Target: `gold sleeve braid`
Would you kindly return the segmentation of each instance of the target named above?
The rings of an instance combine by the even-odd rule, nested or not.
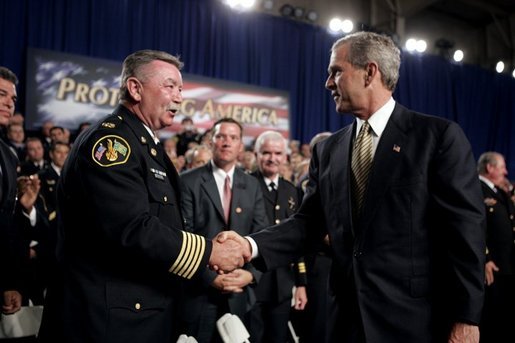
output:
[[[188,232],[182,231],[183,240],[180,252],[177,258],[169,270],[172,273],[190,280],[198,269],[206,248],[206,241],[204,237]]]
[[[298,266],[298,272],[301,273],[306,273],[306,266],[304,262],[299,262],[297,268]]]

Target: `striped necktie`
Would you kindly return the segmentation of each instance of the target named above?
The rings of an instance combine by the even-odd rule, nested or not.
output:
[[[372,161],[372,135],[370,126],[367,120],[362,125],[362,126],[355,142],[352,153],[352,161],[351,165],[352,173],[352,180],[353,200],[355,213],[359,216],[361,212],[363,204],[369,173]]]

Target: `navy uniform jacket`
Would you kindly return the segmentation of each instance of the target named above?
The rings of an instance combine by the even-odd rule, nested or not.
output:
[[[372,342],[436,342],[445,340],[452,323],[456,321],[478,324],[481,316],[484,294],[485,233],[484,228],[484,207],[474,159],[468,141],[458,125],[444,119],[420,114],[397,104],[379,141],[371,169],[360,220],[354,223],[352,219],[350,170],[352,142],[355,136],[355,123],[346,127],[316,145],[311,161],[307,191],[300,209],[294,216],[277,226],[252,235],[258,246],[262,262],[267,268],[274,268],[294,259],[305,252],[307,246],[329,234],[333,257],[331,280],[335,294],[340,303],[357,301],[361,314],[366,340]]]
[[[515,275],[515,207],[508,195],[503,194],[504,190],[498,189],[496,193],[487,185],[483,182],[481,182],[486,210],[487,228],[487,260],[492,261],[500,268],[497,274],[506,275]]]
[[[16,200],[17,177],[16,170],[18,164],[18,160],[16,156],[0,137],[0,166],[1,168],[0,179],[0,265],[3,274],[0,280],[0,291],[11,289],[20,289],[20,271],[21,255],[20,251],[21,247],[21,239],[15,226],[14,215]]]
[[[174,321],[172,316],[181,279],[192,279],[207,265],[211,250],[211,243],[202,237],[183,231],[183,221],[179,206],[180,197],[177,173],[165,155],[162,147],[157,146],[139,119],[121,104],[115,109],[114,114],[94,125],[76,141],[63,168],[58,188],[58,207],[60,219],[57,253],[63,272],[61,282],[49,289],[39,338],[46,342],[169,342],[173,340]]]
[[[223,209],[215,179],[213,175],[211,161],[204,166],[188,171],[181,175],[183,187],[182,207],[186,222],[186,230],[211,239],[224,229],[233,230],[244,236],[268,226],[263,199],[263,195],[256,179],[235,167],[233,179],[230,219],[230,223],[226,225]],[[191,286],[187,290],[186,309],[188,318],[184,318],[190,322],[195,320],[202,310],[202,305],[205,301],[226,299],[230,310],[233,314],[242,315],[249,310],[255,300],[254,290],[247,286],[242,293],[221,294],[221,292],[210,286],[217,274],[206,268],[203,277],[203,281]],[[253,274],[255,283],[260,281],[261,273],[252,264],[246,264],[245,268]]]
[[[280,303],[292,298],[292,288],[294,285],[301,286],[306,286],[306,268],[302,259],[295,263],[295,267],[293,271],[289,266],[281,267],[263,274],[261,279],[256,288],[256,296],[258,301],[269,301],[275,303]],[[250,175],[256,177],[260,185],[263,195],[265,206],[267,216],[270,224],[277,224],[294,214],[297,210],[299,205],[299,191],[295,186],[281,177],[277,186],[277,199],[274,200],[269,190],[261,173],[258,171]]]

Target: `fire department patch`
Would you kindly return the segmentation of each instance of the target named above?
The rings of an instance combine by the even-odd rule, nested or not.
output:
[[[98,164],[103,167],[108,167],[112,166],[126,163],[130,155],[131,151],[130,147],[126,140],[119,136],[113,135],[108,135],[101,138],[94,144],[91,155],[93,160]]]

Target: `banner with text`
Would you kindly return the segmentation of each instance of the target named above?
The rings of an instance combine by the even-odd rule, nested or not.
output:
[[[38,130],[44,122],[51,121],[56,125],[75,131],[82,122],[94,123],[112,112],[118,102],[121,67],[121,62],[117,62],[39,49],[29,49],[27,63],[27,80],[26,129],[31,130]],[[161,130],[161,137],[165,138],[180,130],[180,121],[185,117],[192,118],[196,127],[202,132],[210,128],[215,121],[223,117],[231,117],[241,122],[244,128],[245,143],[248,143],[263,131],[272,130],[280,132],[285,138],[289,138],[289,100],[287,92],[197,76],[183,73],[183,104],[171,127]]]

